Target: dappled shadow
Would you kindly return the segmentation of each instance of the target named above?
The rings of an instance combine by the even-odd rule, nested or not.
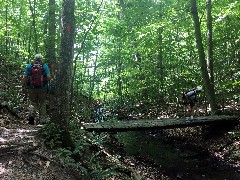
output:
[[[43,140],[40,135],[40,128],[33,126],[25,125],[23,124],[17,128],[12,128],[0,127],[0,179],[8,180],[16,179],[20,180],[31,179],[43,179],[45,180],[60,179],[68,180],[72,179],[76,179],[75,172],[63,167],[57,156],[52,152],[44,146]]]

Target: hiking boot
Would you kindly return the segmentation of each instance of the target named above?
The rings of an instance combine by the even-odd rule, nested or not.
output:
[[[35,116],[33,115],[29,115],[28,120],[28,124],[33,125],[34,125]]]

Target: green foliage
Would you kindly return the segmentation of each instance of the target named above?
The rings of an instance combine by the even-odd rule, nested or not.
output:
[[[88,174],[86,175],[85,176],[86,179],[101,180],[107,179],[112,177],[117,178],[117,177],[121,177],[119,173],[115,172],[117,171],[115,170],[119,168],[115,167],[110,167],[112,168],[108,168],[104,170],[94,170]]]
[[[76,20],[76,25],[75,54],[78,54],[76,61],[76,69],[73,89],[78,93],[85,93],[89,96],[108,99],[119,96],[127,101],[135,99],[140,101],[147,91],[148,97],[144,98],[153,101],[160,95],[172,97],[177,97],[182,90],[202,83],[194,35],[194,29],[188,1],[148,1],[144,0],[138,1],[132,0],[126,1],[124,5],[115,3],[114,1],[103,1],[102,5],[98,0],[94,1],[77,1],[75,10]],[[35,38],[38,43],[38,50],[44,55],[48,41],[47,30],[49,20],[48,13],[48,2],[37,0],[35,6],[32,1],[31,4],[35,9],[35,18],[36,34],[34,34],[33,24],[33,17],[30,8],[30,1],[22,0],[21,1],[1,2],[0,35],[1,42],[0,53],[8,54],[11,61],[19,63],[31,60],[35,52]],[[237,89],[239,80],[238,76],[231,76],[238,71],[239,63],[238,51],[239,43],[239,2],[234,0],[228,1],[221,0],[213,2],[212,7],[214,38],[214,66],[216,86],[228,83],[230,80],[230,86],[224,86],[223,88]],[[198,2],[199,12],[201,19],[201,30],[203,34],[203,40],[204,46],[206,49],[206,30],[205,2]],[[56,48],[58,53],[60,41],[60,25],[59,16],[61,9],[61,1],[56,1],[56,23]]]
[[[76,168],[82,172],[83,174],[83,179],[105,179],[111,177],[117,177],[121,175],[115,171],[118,167],[113,166],[105,169],[102,169],[101,165],[101,162],[99,162],[99,157],[101,160],[101,150],[97,151],[92,151],[90,147],[93,145],[88,142],[91,141],[97,144],[101,144],[103,145],[104,143],[108,138],[107,134],[87,133],[81,129],[79,128],[74,128],[71,132],[72,137],[75,141],[76,148],[73,152],[68,149],[62,148],[57,148],[55,151],[57,155],[58,155],[60,159],[62,164],[66,167],[69,167]],[[81,160],[83,160],[88,162],[88,165],[95,170],[89,171],[82,165]],[[80,161],[81,162],[76,162],[73,158],[77,156],[78,157],[82,157]],[[74,125],[74,122],[72,122],[71,125]]]
[[[79,118],[77,122],[70,120],[71,134],[77,146],[74,152],[59,148],[57,152],[65,165],[77,167],[88,177],[95,178],[99,177],[103,178],[115,172],[115,167],[104,170],[100,169],[100,165],[95,160],[101,155],[100,151],[89,155],[93,167],[98,170],[90,172],[73,160],[72,156],[77,155],[84,156],[91,146],[87,140],[89,137],[94,143],[104,144],[107,135],[86,134],[77,123],[90,119],[92,111],[91,104],[95,98],[105,99],[106,107],[111,110],[118,109],[125,109],[132,110],[137,113],[148,112],[150,106],[156,108],[156,113],[163,105],[174,103],[183,90],[203,84],[196,46],[193,23],[188,1],[179,1],[127,0],[123,4],[112,1],[86,0],[75,2],[76,35],[74,47],[75,60],[73,64],[76,68],[73,85],[75,105],[73,109],[74,117]],[[4,79],[19,65],[23,70],[27,61],[31,61],[36,50],[45,55],[47,50],[48,38],[49,11],[48,1],[38,0],[34,1],[21,0],[17,1],[1,1],[0,20],[0,53],[7,58],[1,59],[1,64],[12,64],[4,68],[3,81],[0,88],[0,97],[16,98],[16,91],[7,94],[4,88],[9,79]],[[228,1],[220,0],[212,2],[214,59],[215,86],[217,94],[222,98],[239,101],[239,88],[240,84],[239,73],[240,58],[239,45],[240,23],[239,25],[240,2],[233,0]],[[52,148],[61,146],[61,132],[55,124],[48,124],[43,127],[43,134],[46,145]],[[207,46],[206,6],[204,1],[198,1],[198,12],[201,19],[201,28],[205,53]],[[56,42],[55,46],[57,54],[59,52],[61,31],[61,1],[56,1]],[[22,75],[21,70],[15,74]],[[31,10],[30,7],[34,9],[34,14]],[[234,136],[239,134],[233,132]]]
[[[73,159],[72,154],[73,156],[73,152],[67,149],[63,148],[59,148],[55,150],[56,154],[58,155],[60,159],[62,164],[66,167],[70,167],[78,169],[82,171],[85,176],[89,174],[87,170],[87,169],[80,165],[81,164],[77,162]]]
[[[71,156],[73,155],[72,151],[71,151],[67,149],[61,148],[59,148],[56,150],[55,151],[64,165],[65,166],[76,166],[76,162],[75,161]]]
[[[102,5],[99,1],[82,1],[77,1],[75,10],[76,22],[76,33],[74,53],[79,55],[76,58],[76,69],[73,90],[78,94],[83,93],[90,97],[105,99],[118,98],[120,103],[125,102],[147,100],[152,103],[160,96],[176,98],[182,90],[202,83],[194,34],[194,29],[188,1],[163,1],[129,0],[123,4],[115,3],[115,1],[103,1]],[[7,61],[17,64],[33,59],[35,39],[38,43],[38,48],[41,53],[45,54],[48,38],[47,34],[49,21],[48,12],[48,2],[37,0],[36,3],[25,0],[1,2],[0,35],[1,42],[0,53],[8,55]],[[218,90],[231,91],[237,92],[239,85],[239,77],[237,73],[239,68],[239,9],[240,3],[234,0],[228,1],[214,1],[212,5],[213,27],[215,84]],[[204,46],[206,51],[206,34],[207,30],[205,13],[206,7],[205,2],[198,2],[199,14],[201,18],[201,28]],[[56,1],[56,37],[56,49],[59,53],[60,35],[60,21],[61,1]],[[35,17],[36,35],[33,31],[33,15],[30,9],[30,4],[35,10]]]
[[[76,69],[73,85],[74,90],[75,106],[73,110],[74,116],[82,120],[90,119],[92,111],[91,104],[95,98],[104,99],[109,109],[125,108],[130,109],[136,108],[136,112],[147,111],[154,103],[158,109],[163,104],[174,103],[183,90],[202,84],[202,80],[195,40],[193,23],[188,1],[162,1],[140,0],[127,0],[122,4],[115,1],[105,1],[101,4],[98,0],[75,1],[76,36],[73,54],[77,55],[73,65]],[[7,57],[4,61],[16,65],[21,64],[23,70],[26,62],[32,59],[37,47],[39,52],[46,54],[46,45],[49,39],[47,34],[49,21],[48,12],[48,2],[41,0],[32,1],[21,0],[17,1],[0,1],[1,8],[0,13],[0,53]],[[216,92],[222,97],[239,101],[239,42],[240,26],[239,22],[240,4],[237,0],[226,1],[221,0],[212,2],[214,57],[214,73]],[[82,155],[89,146],[80,127],[73,123],[71,127],[71,133],[78,147],[74,153]],[[51,123],[43,128],[43,133],[47,143],[51,148],[59,145],[61,132]],[[204,1],[199,1],[198,6],[204,47],[206,52],[207,29],[206,22],[206,6]],[[60,15],[61,11],[61,1],[56,1],[56,52],[59,52],[61,29]],[[35,33],[33,25],[33,15],[29,6],[35,8]],[[67,157],[71,155],[66,152],[60,152]],[[102,142],[103,138],[96,136],[97,140]],[[7,73],[12,68],[5,68]],[[23,72],[17,72],[20,76]]]
[[[53,148],[57,147],[61,145],[61,131],[54,123],[51,123],[44,125],[42,129],[42,133],[44,140],[45,144],[51,148]]]
[[[228,134],[235,138],[239,140],[240,138],[240,131],[229,131]]]

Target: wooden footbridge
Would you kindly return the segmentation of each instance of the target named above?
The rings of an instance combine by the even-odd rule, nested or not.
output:
[[[110,122],[92,123],[82,123],[82,126],[84,130],[89,131],[104,132],[108,132],[113,131],[111,132],[130,131],[137,131],[155,129],[167,129],[185,127],[189,127],[202,125],[206,125],[223,124],[223,126],[231,124],[235,124],[239,123],[239,117],[237,116],[217,115],[213,116],[210,116],[196,117],[192,120],[187,121],[185,118],[173,118],[151,119],[141,119],[137,120],[117,121]]]

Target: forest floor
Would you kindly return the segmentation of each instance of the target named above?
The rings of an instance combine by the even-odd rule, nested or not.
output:
[[[0,179],[7,180],[64,180],[76,179],[73,172],[69,169],[63,167],[60,162],[57,156],[50,150],[44,145],[43,140],[39,135],[40,128],[36,126],[30,125],[19,120],[12,116],[7,113],[2,113],[0,116],[0,134],[1,132],[0,141]]]
[[[29,125],[23,120],[18,119],[7,112],[0,114],[0,134],[1,132],[0,141],[0,179],[7,180],[63,180],[81,180],[81,173],[73,169],[64,167],[60,161],[58,156],[51,150],[47,148],[43,142],[43,140],[39,134],[40,127]],[[230,138],[225,136],[225,137],[214,138],[208,141],[208,147],[205,147],[227,166],[230,167],[234,167],[236,171],[240,172],[240,138]],[[168,176],[153,163],[149,161],[143,161],[145,160],[127,156],[123,158],[123,163],[130,168],[138,172],[142,180],[171,179],[175,179]]]
[[[0,130],[1,135],[0,142],[0,179],[5,180],[73,180],[81,180],[81,174],[73,169],[69,169],[63,166],[59,159],[54,152],[50,150],[44,145],[43,140],[39,134],[40,128],[36,126],[25,124],[27,123],[22,122],[8,114],[0,114],[0,121],[1,125]],[[143,179],[169,179],[162,174],[148,162],[148,163],[143,162],[133,158],[134,157],[126,157],[124,160],[128,167],[137,170]]]
[[[67,168],[63,166],[57,155],[53,151],[46,147],[40,134],[40,127],[33,125],[28,125],[26,121],[18,119],[7,112],[0,114],[0,179],[3,180],[81,180],[83,179],[80,172],[75,169],[71,168]],[[162,174],[148,162],[148,163],[138,160],[132,157],[125,157],[123,163],[131,169],[138,172],[143,179],[169,179]]]

